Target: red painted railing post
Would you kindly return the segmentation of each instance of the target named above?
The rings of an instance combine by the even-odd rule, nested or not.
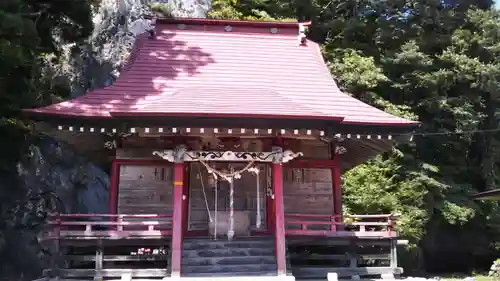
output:
[[[124,229],[123,225],[124,219],[122,215],[119,215],[117,218],[117,223],[118,223],[117,227],[117,231],[123,231]]]
[[[174,175],[173,210],[172,228],[171,263],[171,277],[180,277],[181,267],[182,248],[183,238],[183,193],[184,185],[183,181],[184,175],[184,163],[175,163],[174,170]]]
[[[334,232],[337,231],[337,218],[336,216],[332,216],[331,218],[330,216],[330,224],[331,222],[330,230]]]
[[[275,224],[275,233],[276,255],[278,272],[278,276],[282,276],[286,275],[286,254],[285,231],[285,222],[283,184],[283,167],[281,163],[272,163],[273,179],[274,198]]]

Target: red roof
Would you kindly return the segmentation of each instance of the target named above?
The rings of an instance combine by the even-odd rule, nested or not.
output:
[[[151,39],[145,34],[138,38],[128,63],[115,83],[108,87],[92,91],[85,95],[71,100],[41,108],[25,110],[32,115],[49,115],[65,117],[110,118],[121,116],[183,116],[295,118],[337,120],[349,124],[410,125],[417,123],[394,116],[362,102],[339,90],[323,59],[318,44],[309,41],[304,45],[299,44],[299,23],[272,23],[195,19],[179,19],[157,22],[155,39]]]

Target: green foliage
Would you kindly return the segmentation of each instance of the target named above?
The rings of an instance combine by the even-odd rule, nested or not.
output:
[[[381,68],[375,65],[375,62],[373,57],[364,56],[361,52],[353,49],[335,49],[328,53],[329,58],[328,60],[328,64],[332,73],[336,74],[337,79],[341,86],[348,92],[362,92],[375,87],[380,83],[388,80]]]
[[[163,17],[167,18],[172,17],[172,9],[170,5],[163,3],[152,3],[148,6],[151,10],[151,11],[155,12]]]
[[[269,21],[287,21],[294,20],[292,11],[290,8],[288,1],[264,0],[245,1],[235,0],[214,0],[212,3],[213,9],[209,12],[208,17],[213,18],[237,19],[246,20]]]
[[[428,217],[425,207],[425,203],[423,199],[427,192],[425,185],[421,185],[416,184],[416,178],[409,174],[404,177],[396,174],[403,169],[397,162],[397,160],[394,156],[387,158],[379,156],[373,160],[350,171],[345,174],[343,184],[346,205],[344,211],[347,213],[399,213],[402,215],[398,224],[398,229],[404,236],[412,239],[413,243],[422,239],[424,232],[424,226]]]
[[[83,40],[89,36],[93,28],[91,17],[92,13],[92,1],[88,0],[39,1],[35,0],[8,0],[0,2],[0,117],[15,117],[21,108],[33,107],[42,103],[51,102],[53,92],[41,92],[40,89],[47,88],[52,91],[51,86],[44,84],[49,82],[42,77],[42,70],[45,62],[43,58],[52,53],[58,55],[62,44]]]

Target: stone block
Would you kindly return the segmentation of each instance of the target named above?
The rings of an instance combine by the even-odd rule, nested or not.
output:
[[[121,278],[120,280],[123,281],[131,281],[132,279],[132,275],[130,274],[123,274],[122,273]]]
[[[395,280],[395,277],[393,273],[384,273],[386,274],[381,274],[381,279],[384,280]]]
[[[330,281],[338,281],[338,275],[337,273],[333,273],[329,272],[331,273],[327,273],[327,280]]]

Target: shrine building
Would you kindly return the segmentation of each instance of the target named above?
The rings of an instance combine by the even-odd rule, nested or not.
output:
[[[343,173],[379,154],[388,151],[397,143],[409,141],[419,123],[392,115],[367,104],[339,90],[323,58],[318,44],[307,39],[303,32],[309,23],[192,19],[158,19],[153,29],[138,37],[128,60],[118,79],[111,86],[91,91],[83,96],[45,107],[23,110],[29,118],[61,130],[89,135],[110,134],[114,139],[107,144],[114,152],[110,176],[109,212],[102,214],[51,214],[50,229],[45,236],[54,254],[52,266],[45,271],[46,277],[73,280],[120,278],[124,280],[239,278],[288,279],[327,279],[395,276],[403,271],[397,264],[397,214],[343,214],[341,177]]]

